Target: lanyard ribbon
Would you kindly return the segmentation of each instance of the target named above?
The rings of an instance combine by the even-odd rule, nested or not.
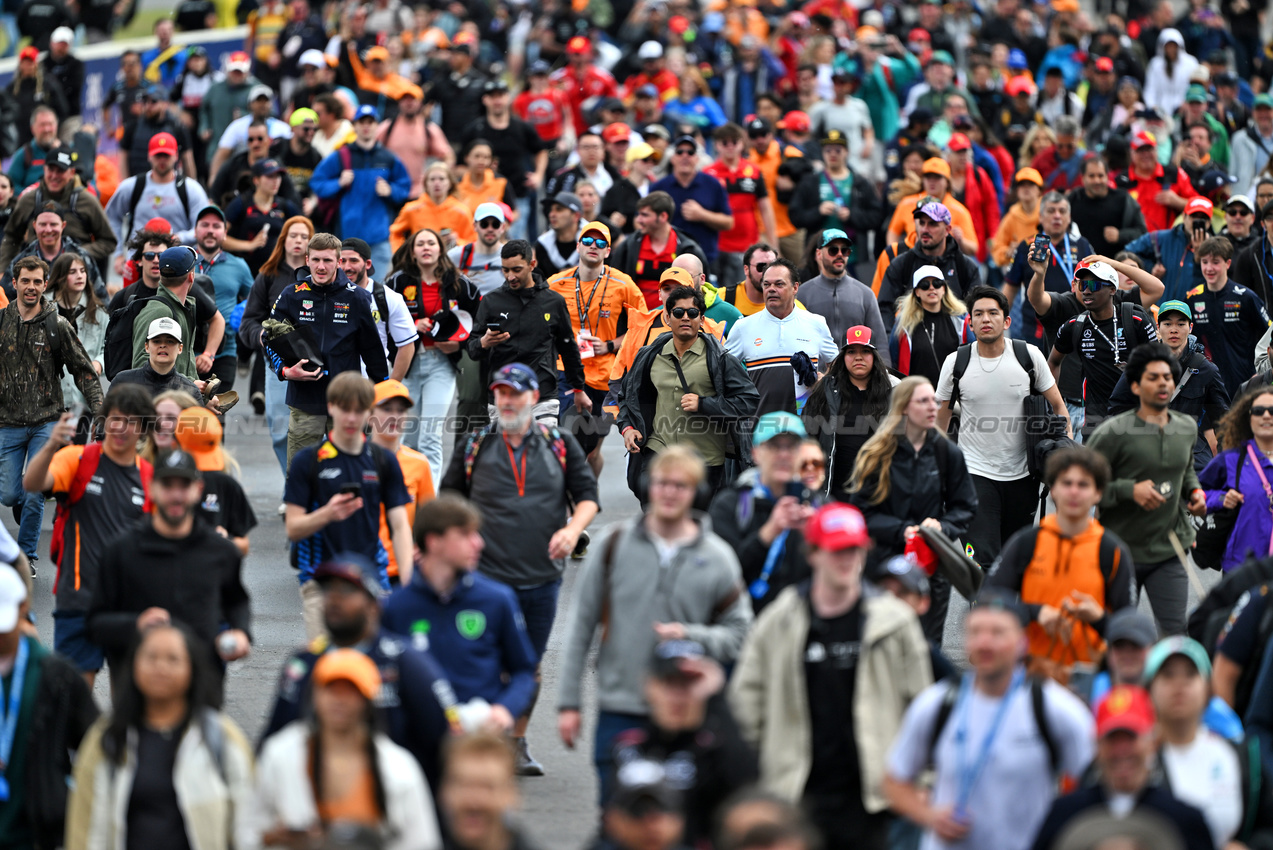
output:
[[[749,595],[754,599],[759,600],[768,594],[770,587],[769,580],[785,550],[785,546],[790,530],[784,529],[777,534],[771,543],[760,576],[749,585]],[[753,490],[753,498],[763,497],[772,499],[772,495],[768,488],[763,485],[757,485]]]
[[[955,730],[959,787],[954,810],[956,816],[963,818],[967,816],[967,806],[973,789],[988,760],[990,752],[1014,696],[1024,681],[1024,671],[1018,668],[982,741],[979,754],[974,762],[968,763],[966,750],[969,735],[968,724],[971,712],[970,699],[974,674],[966,673],[962,680],[955,713],[959,720]]]
[[[0,724],[0,770],[6,769],[11,756],[20,710],[26,669],[29,657],[29,647],[28,640],[25,636],[20,638],[19,646],[13,670],[7,707],[7,712]]]
[[[526,445],[524,440],[522,445],[520,474],[516,463],[514,451],[511,445],[508,441],[506,435],[502,435],[509,456],[510,464],[517,488],[519,497],[524,497],[525,493],[526,471]]]
[[[1065,255],[1064,260],[1057,252],[1053,243],[1049,239],[1049,248],[1058,265],[1062,269],[1066,276],[1067,283],[1073,282],[1076,265],[1073,261],[1071,255],[1068,231],[1063,236],[1063,244]]]

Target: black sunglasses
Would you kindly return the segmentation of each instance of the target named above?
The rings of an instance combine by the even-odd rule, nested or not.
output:
[[[499,219],[492,217],[487,217],[478,222],[478,226],[483,229],[495,229],[501,227],[502,223]]]
[[[1250,216],[1254,214],[1251,210],[1249,210],[1244,207],[1234,207],[1226,209],[1226,214],[1230,216],[1239,216],[1241,217]]]
[[[843,253],[847,254],[852,248],[832,244],[834,245],[825,246],[822,250],[829,256],[833,257],[838,256]]]
[[[142,258],[146,261],[153,261],[160,257],[162,252],[149,251],[142,254]]]
[[[679,319],[687,317],[692,320],[700,317],[701,313],[697,308],[674,307],[671,311],[671,315],[675,318]]]
[[[928,279],[921,282],[914,287],[916,290],[925,291],[944,288],[944,281],[937,281],[933,279]]]
[[[762,276],[771,263],[768,262],[757,262],[752,265],[757,270]]]
[[[1253,417],[1262,417],[1268,414],[1273,414],[1273,406],[1253,405],[1250,410],[1250,415]]]
[[[675,150],[675,154],[679,156],[692,156],[696,154],[696,151],[692,149],[678,148]]]

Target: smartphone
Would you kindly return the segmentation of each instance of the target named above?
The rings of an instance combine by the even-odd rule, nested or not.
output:
[[[1192,219],[1192,228],[1194,233],[1207,233],[1207,222],[1199,218]]]
[[[267,241],[269,237],[270,224],[266,223],[262,228],[261,233]]]
[[[798,480],[788,481],[783,492],[785,496],[793,496],[802,504],[809,504],[812,498],[812,494],[809,488],[805,487],[802,481]]]
[[[338,491],[339,494],[350,494],[356,498],[362,498],[362,484],[355,482],[342,485]]]
[[[498,322],[488,322],[486,326],[487,330],[493,333],[499,334],[503,332],[502,323]]]

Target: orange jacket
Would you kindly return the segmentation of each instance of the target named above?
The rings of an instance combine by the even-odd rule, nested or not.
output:
[[[427,194],[404,205],[390,228],[391,246],[394,252],[410,234],[425,227],[440,231],[450,229],[460,245],[474,241],[476,236],[471,209],[459,198],[452,196],[444,198],[442,204],[435,204]]]
[[[1036,234],[1039,221],[1039,208],[1032,214],[1025,213],[1020,204],[1016,203],[1010,207],[1001,220],[999,227],[991,241],[991,254],[998,268],[1006,271],[1012,264],[1018,243],[1024,240],[1031,240]]]
[[[902,242],[887,246],[879,255],[875,272],[872,283],[872,289],[877,298],[880,292],[881,285],[889,265],[899,254],[914,246],[917,236],[913,229]]]
[[[587,331],[606,342],[618,337],[618,323],[628,309],[645,312],[645,299],[639,288],[629,276],[608,266],[603,268],[601,275],[597,280],[581,285],[576,293],[577,266],[563,270],[546,281],[550,288],[565,299],[576,338],[581,330],[579,303],[585,305]],[[607,390],[615,354],[601,354],[583,359],[586,385],[597,390]],[[557,369],[563,369],[559,358]]]
[[[888,228],[888,233],[897,236],[912,236],[915,232],[914,213],[918,200],[925,195],[921,193],[903,198],[898,204]],[[942,201],[951,213],[952,226],[960,228],[962,235],[980,246],[980,242],[969,210],[948,192]]]
[[[507,178],[499,177],[492,169],[487,169],[485,180],[480,188],[473,185],[470,178],[470,174],[465,173],[456,187],[456,191],[461,201],[471,210],[475,210],[482,203],[489,202],[499,204],[504,202],[507,189]],[[513,210],[514,216],[517,211]]]
[[[377,78],[369,71],[365,67],[357,54],[356,46],[351,44],[348,49],[348,58],[359,88],[380,94],[397,101],[408,91],[417,87],[408,79],[396,73],[390,72],[382,79]]]

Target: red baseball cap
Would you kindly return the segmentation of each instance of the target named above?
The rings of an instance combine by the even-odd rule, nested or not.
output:
[[[1132,140],[1131,146],[1133,150],[1145,147],[1157,147],[1157,142],[1156,137],[1151,133],[1146,131],[1142,131],[1135,134]]]
[[[38,49],[32,46],[28,46],[19,52],[19,60],[26,60],[35,61],[38,59],[39,53]]]
[[[1214,208],[1211,201],[1203,197],[1195,197],[1188,202],[1184,211],[1184,216],[1191,216],[1197,214],[1202,214],[1209,217],[1213,215]]]
[[[1094,67],[1097,72],[1114,72],[1114,64],[1112,59],[1108,57],[1100,57],[1096,59]]]
[[[145,223],[144,230],[168,233],[172,232],[171,224],[166,219],[159,217],[154,217]]]
[[[961,151],[970,149],[972,144],[968,136],[962,133],[955,133],[950,137],[947,148],[951,151]]]
[[[811,128],[811,123],[808,115],[802,111],[794,110],[785,114],[778,124],[779,128],[791,130],[798,132],[808,132]]]
[[[1097,738],[1103,738],[1114,732],[1123,731],[1130,732],[1138,736],[1146,734],[1154,728],[1156,718],[1154,709],[1148,693],[1142,687],[1121,685],[1112,689],[1098,705],[1096,709]]]
[[[845,345],[861,345],[876,351],[876,346],[872,344],[872,329],[867,326],[860,325],[847,328]]]
[[[685,15],[676,15],[669,19],[668,23],[668,27],[671,32],[681,35],[687,32],[690,27],[690,21]]]
[[[921,41],[931,43],[931,34],[926,30],[918,27],[913,29],[908,33],[907,40],[909,42],[916,42]]]
[[[581,54],[590,53],[592,46],[590,40],[583,36],[575,36],[568,41],[565,52],[569,54]]]
[[[149,142],[148,156],[152,156],[158,153],[165,154],[176,157],[178,153],[177,143],[174,136],[170,133],[166,132],[162,132],[154,135]]]
[[[804,534],[806,542],[820,548],[836,551],[867,546],[870,540],[864,519],[860,511],[854,507],[840,503],[833,503],[821,507],[807,522]]]
[[[631,128],[626,124],[619,122],[608,124],[602,131],[602,137],[605,142],[614,142],[630,140],[631,136]]]
[[[1037,88],[1033,81],[1023,74],[1014,77],[1007,83],[1005,90],[1008,95],[1013,97],[1023,94],[1033,95],[1037,92]]]

